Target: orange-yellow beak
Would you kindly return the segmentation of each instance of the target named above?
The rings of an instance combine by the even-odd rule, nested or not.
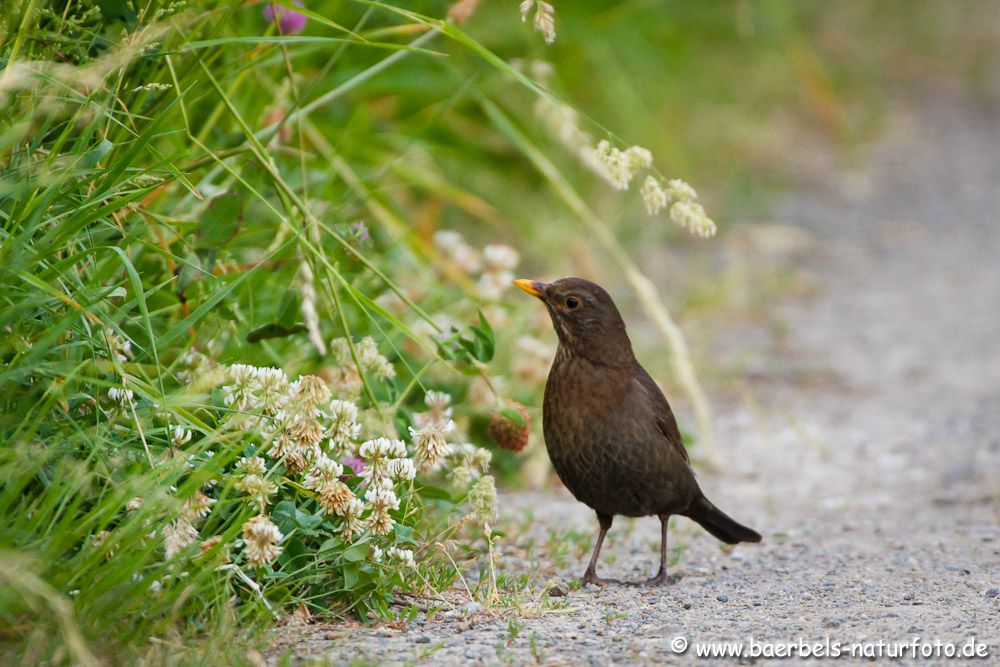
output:
[[[523,291],[538,298],[543,299],[544,295],[545,284],[537,281],[533,281],[529,279],[518,279],[513,281],[514,285]]]

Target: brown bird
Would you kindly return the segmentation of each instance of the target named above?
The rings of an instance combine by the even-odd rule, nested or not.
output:
[[[599,585],[613,582],[597,577],[596,566],[604,538],[616,515],[635,517],[657,515],[661,522],[660,570],[644,585],[659,585],[667,582],[666,561],[668,520],[673,514],[691,518],[717,538],[729,544],[761,541],[758,533],[727,516],[705,497],[697,482],[671,408],[659,387],[636,359],[622,317],[607,291],[593,282],[571,276],[548,284],[524,279],[513,281],[518,288],[544,301],[560,342],[546,383],[543,410],[543,428],[546,447],[557,474],[575,498],[596,511],[600,527],[594,551],[582,581]]]

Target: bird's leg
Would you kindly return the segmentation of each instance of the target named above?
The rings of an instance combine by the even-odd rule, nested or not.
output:
[[[659,516],[661,523],[661,536],[660,559],[659,569],[656,575],[645,582],[644,586],[659,586],[668,583],[674,583],[675,577],[668,575],[666,567],[667,555],[667,542],[668,524],[670,515],[666,514]]]
[[[597,517],[600,525],[600,530],[591,559],[583,578],[583,582],[601,586],[612,583],[619,583],[616,581],[599,578],[596,573],[596,567],[604,539],[613,522],[613,516],[598,513]]]

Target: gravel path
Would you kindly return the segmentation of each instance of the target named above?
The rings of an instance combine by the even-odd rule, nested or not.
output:
[[[719,506],[765,534],[764,543],[727,550],[685,519],[675,519],[671,533],[680,581],[663,589],[577,587],[597,525],[592,513],[563,492],[505,496],[505,511],[519,526],[533,507],[535,522],[511,532],[500,562],[510,572],[531,572],[537,582],[557,581],[552,598],[524,593],[519,614],[497,613],[471,606],[395,628],[310,627],[296,653],[337,663],[426,661],[435,664],[569,664],[654,663],[692,660],[696,642],[717,641],[841,642],[926,640],[990,645],[993,664],[1000,664],[1000,193],[1000,115],[935,92],[916,104],[901,104],[889,133],[870,149],[864,168],[849,173],[821,163],[823,178],[790,197],[774,217],[779,224],[797,228],[811,250],[778,259],[813,275],[818,292],[812,298],[784,298],[767,311],[771,327],[730,331],[721,345],[723,358],[742,360],[742,392],[716,406],[718,438],[726,472],[701,472],[702,487]],[[599,570],[603,576],[637,580],[656,570],[657,520],[616,521]],[[741,246],[746,263],[775,262],[773,249],[751,243]],[[683,657],[674,652],[678,636],[692,644]]]

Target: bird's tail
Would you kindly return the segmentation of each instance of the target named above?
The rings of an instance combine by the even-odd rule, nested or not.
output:
[[[706,498],[702,496],[693,503],[685,515],[697,522],[711,534],[725,543],[732,544],[743,542],[760,542],[762,538],[759,533],[739,523],[721,511]]]

